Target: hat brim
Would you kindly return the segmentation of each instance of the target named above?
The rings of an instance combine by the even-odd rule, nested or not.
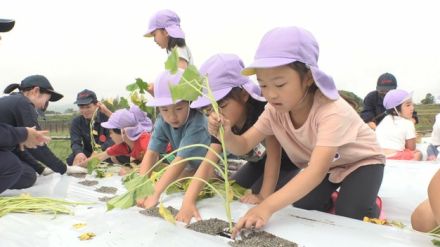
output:
[[[59,100],[63,98],[64,97],[63,95],[52,90],[48,90],[50,93],[51,95],[51,99],[50,97],[49,101],[54,102]]]
[[[11,30],[14,26],[15,25],[15,21],[14,20],[10,20],[0,19],[0,32],[7,32]]]
[[[167,97],[168,98],[155,98],[151,100],[146,103],[146,106],[157,107],[166,106],[176,104],[182,100],[173,101],[172,99]]]
[[[392,90],[397,88],[396,86],[392,85],[379,85],[381,86],[377,86],[376,89],[377,90]]]
[[[199,96],[199,98],[192,102],[193,103],[189,106],[192,108],[200,108],[211,104],[211,102],[208,97],[207,98],[204,94],[203,96]],[[218,101],[224,98],[232,89],[232,86],[231,88],[219,89],[221,90],[214,91],[212,92],[215,100]]]
[[[241,69],[241,74],[246,76],[250,76],[255,74],[257,69],[271,68],[289,64],[296,61],[295,59],[287,58],[260,58],[262,59],[257,59],[251,64],[242,70]]]

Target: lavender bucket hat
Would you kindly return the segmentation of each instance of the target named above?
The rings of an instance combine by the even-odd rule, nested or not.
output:
[[[176,13],[170,10],[166,9],[162,10],[161,10],[154,14],[150,20],[149,24],[149,28],[147,32],[144,36],[147,37],[153,37],[152,32],[153,32],[158,29],[163,28],[167,31],[170,36],[176,38],[180,38],[184,39],[185,38],[185,34],[184,33],[180,27],[180,19]]]
[[[175,104],[182,100],[173,101],[169,87],[170,83],[174,85],[178,84],[182,76],[183,72],[182,70],[178,70],[176,74],[172,74],[168,71],[162,72],[155,81],[154,86],[154,98],[150,100],[145,104],[148,106],[157,107],[170,105]]]
[[[101,123],[101,126],[108,129],[124,129],[125,132],[128,138],[133,141],[137,140],[143,132],[151,132],[153,128],[153,124],[151,120],[146,115],[138,106],[133,105],[129,110],[125,109],[121,109],[114,112],[110,117],[107,122]]]
[[[251,97],[259,101],[265,101],[264,97],[261,96],[261,91],[257,84],[251,81],[248,77],[241,75],[240,71],[245,67],[242,61],[237,55],[231,54],[216,54],[208,59],[200,68],[200,73],[207,76],[211,90],[216,101],[220,100],[226,96],[234,87],[241,87],[247,91]],[[211,104],[208,98],[204,95],[202,95],[189,106],[192,108],[199,108]],[[206,88],[203,93],[207,93]]]
[[[243,69],[241,73],[248,76],[255,74],[257,69],[262,68],[271,68],[286,65],[297,61],[306,64],[310,69],[314,80],[317,86],[326,97],[332,100],[335,100],[339,98],[338,91],[332,78],[319,69],[317,63],[319,55],[319,46],[313,35],[307,30],[297,27],[278,27],[265,34],[260,43],[254,58],[254,62],[244,69]]]
[[[413,94],[413,92],[408,92],[404,90],[400,89],[393,89],[395,90],[390,90],[385,96],[383,102],[384,107],[388,110],[391,109],[392,109],[400,105],[409,99],[411,99]]]

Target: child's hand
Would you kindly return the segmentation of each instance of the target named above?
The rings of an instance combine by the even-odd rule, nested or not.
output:
[[[250,204],[255,204],[253,205],[259,204],[265,199],[259,194],[254,194],[250,193],[245,195],[244,195],[240,198],[240,202]]]
[[[224,131],[225,136],[231,133],[231,128],[230,121],[227,119],[222,115],[218,115],[214,112],[211,112],[211,113],[208,118],[208,130],[210,134],[216,137],[219,137],[219,130],[221,125],[223,125]]]
[[[136,205],[139,207],[143,207],[144,202],[146,199],[147,198],[143,198],[141,199],[137,199],[136,201]]]
[[[232,233],[232,239],[235,239],[236,235],[239,233],[242,228],[254,229],[255,228],[260,228],[265,225],[272,214],[272,211],[263,206],[263,204],[261,204],[251,209],[246,213],[244,217],[242,217],[234,227]]]
[[[156,206],[158,203],[158,198],[153,195],[154,196],[149,196],[148,198],[143,201],[142,207],[146,209],[152,208]]]
[[[194,217],[197,221],[201,220],[201,218],[198,210],[195,204],[193,203],[187,204],[183,203],[181,208],[179,212],[177,213],[176,218],[177,221],[184,222],[185,224],[189,224],[190,223],[192,218]]]
[[[130,172],[131,172],[132,169],[128,167],[124,166],[123,165],[119,171],[119,175],[121,176],[124,176]]]

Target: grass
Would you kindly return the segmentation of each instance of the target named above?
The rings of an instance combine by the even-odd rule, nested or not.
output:
[[[419,122],[416,126],[417,133],[418,132],[420,132],[424,134],[429,133],[432,131],[432,127],[434,123],[436,114],[440,113],[440,105],[438,104],[431,104],[427,105],[417,104],[416,106],[415,104],[415,109],[417,112],[419,118]]]
[[[71,152],[70,144],[70,140],[68,139],[66,140],[51,140],[48,145],[48,146],[55,155],[64,162],[65,162],[66,159]]]

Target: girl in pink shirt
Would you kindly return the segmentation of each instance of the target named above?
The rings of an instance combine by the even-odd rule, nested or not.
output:
[[[236,135],[231,131],[229,120],[213,114],[209,117],[209,132],[217,137],[220,124],[225,128],[224,138],[229,151],[237,155],[244,154],[268,136],[275,136],[293,163],[304,169],[282,188],[268,197],[261,203],[247,212],[238,222],[234,229],[233,236],[242,228],[260,227],[266,224],[271,215],[278,210],[290,204],[301,208],[326,212],[335,206],[335,214],[361,220],[364,216],[379,217],[379,209],[375,202],[382,181],[385,158],[376,140],[375,134],[362,120],[352,107],[340,97],[332,78],[319,69],[317,63],[319,46],[310,32],[297,27],[274,28],[264,36],[255,55],[255,61],[241,72],[245,75],[256,74],[263,95],[268,102],[265,110],[253,127],[241,135]],[[339,197],[335,204],[332,203],[331,195],[339,188]]]

